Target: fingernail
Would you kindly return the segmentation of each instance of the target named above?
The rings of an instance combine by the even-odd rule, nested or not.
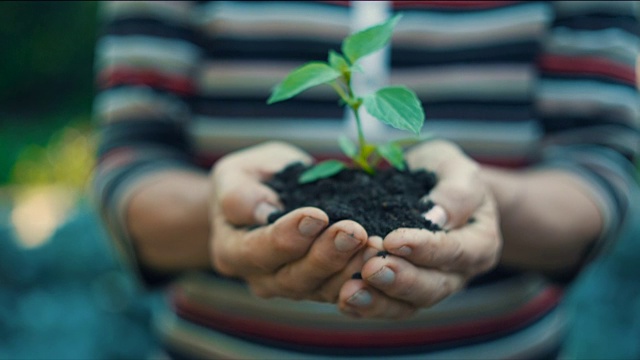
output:
[[[372,297],[370,293],[366,290],[362,289],[360,290],[359,290],[350,297],[347,301],[350,305],[356,306],[358,307],[367,306],[371,304],[372,302]]]
[[[444,228],[448,220],[448,217],[445,210],[439,205],[434,205],[431,209],[424,214],[424,218],[434,224],[435,224],[441,228]]]
[[[308,237],[317,235],[320,231],[324,228],[325,224],[324,222],[318,219],[311,217],[307,216],[302,219],[299,224],[298,228],[300,233],[304,236],[308,236]]]
[[[254,211],[254,216],[257,222],[262,224],[266,224],[270,215],[279,210],[275,206],[269,203],[264,202],[260,202],[256,207]]]
[[[334,239],[334,243],[337,250],[341,252],[346,252],[354,250],[360,243],[355,237],[349,234],[340,231]]]
[[[402,246],[399,248],[394,250],[393,253],[393,254],[403,256],[408,256],[412,253],[412,249],[410,247],[406,246]]]
[[[367,279],[367,281],[372,283],[375,285],[390,285],[395,279],[395,274],[392,270],[385,266],[383,267]]]

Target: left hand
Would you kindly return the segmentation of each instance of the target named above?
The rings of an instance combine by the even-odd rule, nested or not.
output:
[[[369,241],[369,249],[364,251],[365,263],[361,271],[362,279],[349,280],[341,288],[338,306],[345,313],[356,317],[379,318],[401,318],[409,316],[418,309],[432,306],[464,287],[470,279],[496,266],[502,247],[502,241],[495,199],[479,176],[479,165],[468,157],[454,144],[444,141],[430,141],[417,146],[407,153],[407,161],[412,169],[422,168],[436,173],[439,182],[427,197],[436,204],[425,216],[442,227],[444,231],[433,232],[423,229],[400,228],[390,233],[383,239],[373,237]],[[375,255],[378,250],[386,250],[390,255],[382,257]]]
[[[344,220],[331,224],[326,213],[319,208],[309,207],[298,208],[284,215],[273,223],[267,224],[267,214],[281,206],[277,194],[262,182],[288,165],[296,162],[311,163],[311,157],[300,149],[287,143],[277,142],[267,142],[226,155],[217,162],[211,173],[211,228],[210,249],[213,268],[221,275],[243,279],[255,295],[265,298],[280,297],[301,300],[312,300],[335,303],[341,286],[363,265],[362,258],[356,256],[367,243],[367,233],[362,226],[351,220]],[[246,226],[263,225],[255,228]]]

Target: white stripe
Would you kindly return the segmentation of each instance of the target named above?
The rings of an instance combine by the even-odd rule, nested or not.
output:
[[[112,1],[108,2],[99,2],[100,17],[110,21],[114,20],[139,16],[150,17],[178,24],[187,24],[191,18],[191,2],[181,1]]]
[[[612,119],[622,120],[630,126],[640,126],[640,95],[635,89],[613,84],[609,84],[587,80],[542,80],[539,85],[539,109],[548,115],[573,115],[590,116],[602,113],[611,115]]]
[[[544,46],[546,52],[565,55],[592,55],[608,57],[616,59],[631,67],[635,66],[636,60],[640,51],[640,38],[623,30],[614,28],[599,30],[574,30],[569,28],[561,27],[556,29],[552,32]]]
[[[311,2],[256,2],[248,3],[228,1],[215,1],[202,6],[197,16],[196,23],[211,34],[223,35],[227,34],[251,36],[251,38],[276,37],[280,36],[288,38],[305,37],[326,37],[337,40],[342,39],[349,31],[349,14],[348,9]]]
[[[460,46],[478,46],[489,43],[501,43],[516,40],[540,37],[552,19],[552,12],[548,4],[538,3],[531,3],[518,6],[484,11],[480,13],[465,14],[428,12],[414,13],[406,13],[398,24],[394,39],[394,44],[421,46],[455,47]]]
[[[94,103],[94,113],[102,119],[100,120],[108,123],[116,121],[120,119],[145,118],[143,119],[155,118],[170,119],[178,121],[184,121],[187,117],[188,109],[183,101],[174,96],[156,93],[152,89],[144,87],[126,87],[122,88],[110,89],[99,93],[96,97]]]
[[[496,99],[503,100],[521,100],[530,98],[536,74],[533,66],[528,64],[485,64],[480,65],[448,65],[436,67],[403,69],[394,69],[390,81],[395,84],[404,84],[418,93],[419,97],[431,101],[461,99],[486,100]]]
[[[338,122],[334,120],[322,119],[251,119],[235,118],[229,119],[219,118],[197,117],[190,124],[189,133],[194,138],[196,148],[204,152],[221,153],[236,150],[265,141],[276,140],[287,141],[313,152],[328,153],[340,153],[337,144],[337,137],[346,131],[345,121]]]
[[[206,153],[225,153],[270,140],[288,141],[312,153],[330,154],[341,154],[336,140],[342,133],[356,139],[356,134],[347,122],[322,119],[256,119],[196,117],[189,125],[189,133],[194,138],[196,147],[200,151]],[[423,130],[423,135],[441,137],[455,142],[472,155],[505,159],[526,157],[535,152],[542,135],[540,125],[534,120],[522,122],[488,121],[467,121],[446,119],[440,120],[426,120]],[[365,133],[367,140],[374,143],[380,143],[394,139],[407,138],[408,133],[389,127],[377,131]]]
[[[194,45],[182,40],[170,39],[165,39],[141,35],[132,35],[128,36],[106,36],[100,39],[97,44],[96,53],[97,62],[96,65],[98,69],[113,65],[143,66],[147,68],[161,69],[164,71],[186,75],[196,63],[201,55],[200,49]]]
[[[195,77],[197,82],[198,90],[201,95],[221,95],[245,97],[250,96],[264,96],[266,102],[274,86],[281,81],[295,68],[303,64],[302,62],[255,60],[240,60],[236,61],[212,61],[204,63]],[[329,85],[321,85],[305,91],[295,97],[298,98],[312,98],[333,99],[337,101],[338,96]]]

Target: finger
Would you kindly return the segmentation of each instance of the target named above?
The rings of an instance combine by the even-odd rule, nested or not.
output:
[[[334,224],[327,229],[318,237],[304,257],[285,265],[279,269],[273,278],[275,288],[288,290],[291,296],[298,298],[304,298],[316,291],[327,281],[336,274],[342,272],[354,256],[367,243],[367,234],[363,227],[354,221],[345,220]]]
[[[276,280],[272,275],[263,275],[258,278],[252,279],[248,282],[249,287],[255,295],[265,298],[278,297],[276,296],[300,300],[310,300],[334,304],[338,302],[339,293],[342,286],[356,275],[359,276],[360,272],[364,263],[363,257],[359,256],[362,251],[361,249],[358,254],[354,255],[344,268],[327,279],[316,289],[301,288],[297,285],[304,283],[304,279],[300,278],[295,281],[288,281]]]
[[[277,194],[269,187],[263,184],[263,182],[288,165],[297,162],[308,163],[312,160],[307,154],[292,146],[277,142],[268,142],[238,151],[224,157],[218,161],[212,170],[211,176],[215,191],[214,200],[230,223],[237,225],[265,224],[269,215],[282,207]]]
[[[220,194],[221,209],[223,214],[231,224],[238,225],[243,225],[266,224],[269,215],[283,208],[277,194],[267,186],[247,177],[236,179],[233,186],[222,190]]]
[[[348,280],[340,290],[338,304],[338,308],[345,314],[353,317],[360,318],[397,319],[407,318],[415,312],[417,308],[406,302],[391,298],[376,289],[369,286],[362,280]]]
[[[304,256],[317,236],[327,227],[329,220],[327,215],[320,209],[309,207],[304,207],[293,211],[279,218],[274,224],[258,228],[250,231],[235,228],[227,223],[221,215],[215,218],[216,235],[213,244],[212,256],[215,268],[223,274],[233,276],[246,276],[258,273],[271,273],[285,264],[298,259]]]
[[[340,290],[344,284],[352,279],[357,279],[361,277],[360,272],[365,261],[362,255],[363,250],[362,249],[354,256],[353,256],[345,268],[323,283],[319,289],[314,292],[314,296],[309,299],[324,302],[334,303],[334,304],[338,302]]]
[[[463,275],[456,273],[443,272],[438,270],[417,267],[403,258],[391,256],[373,258],[364,265],[362,271],[362,277],[370,286],[375,288],[391,298],[406,302],[416,307],[430,307],[459,290],[464,286],[466,279]]]
[[[462,150],[455,144],[445,141],[435,140],[418,145],[407,154],[407,162],[411,168],[422,168],[436,173],[439,180],[429,194],[422,199],[426,201],[431,201],[440,207],[434,208],[425,214],[427,219],[437,224],[442,228],[448,229],[457,228],[467,223],[470,217],[483,200],[484,188],[479,175],[479,165],[464,154]]]
[[[474,216],[475,221],[461,228],[448,231],[433,232],[421,229],[398,229],[392,232],[385,238],[383,243],[386,251],[392,254],[403,257],[417,266],[423,267],[436,268],[447,271],[454,271],[472,275],[478,274],[487,270],[495,265],[499,257],[502,244],[501,236],[499,231],[495,206],[492,201],[488,201],[481,206]]]
[[[423,200],[432,202],[436,205],[425,214],[425,218],[433,223],[438,224],[441,228],[449,230],[458,228],[466,224],[474,213],[483,202],[486,191],[478,176],[461,174],[459,175],[455,174],[450,177],[441,180]],[[461,170],[457,172],[462,172],[466,170]]]

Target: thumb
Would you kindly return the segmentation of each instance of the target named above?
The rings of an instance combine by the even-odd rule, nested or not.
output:
[[[234,186],[227,188],[223,194],[219,197],[222,213],[229,223],[236,225],[247,225],[266,224],[270,214],[283,208],[276,193],[269,187],[259,182],[255,181],[246,180],[235,184]]]

